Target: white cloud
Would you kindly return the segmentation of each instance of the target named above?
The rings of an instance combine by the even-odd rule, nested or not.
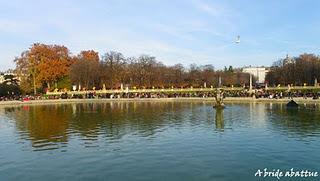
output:
[[[204,13],[211,15],[212,17],[219,18],[225,18],[233,16],[237,15],[236,14],[236,13],[229,8],[231,7],[227,7],[226,5],[224,5],[221,3],[213,2],[215,3],[211,2],[213,1],[207,2],[203,0],[192,0],[193,3],[196,8]]]
[[[39,28],[39,26],[37,24],[28,22],[15,20],[5,19],[0,19],[0,32],[13,33],[29,33],[37,31]]]
[[[241,58],[231,55],[229,50],[233,48],[237,29],[234,24],[234,17],[238,15],[228,6],[210,1],[200,0],[193,0],[191,4],[186,11],[190,12],[190,17],[186,18],[181,18],[175,14],[170,14],[163,18],[161,22],[146,18],[136,19],[132,20],[128,17],[130,21],[126,22],[126,17],[124,20],[112,14],[97,15],[97,19],[87,16],[86,7],[78,7],[72,8],[72,3],[65,4],[57,11],[58,7],[53,7],[49,8],[48,12],[42,9],[41,16],[37,14],[32,14],[32,22],[26,17],[16,18],[17,20],[0,20],[0,31],[14,33],[24,38],[23,43],[17,40],[18,43],[26,49],[35,41],[50,44],[61,44],[65,45],[75,54],[82,50],[89,49],[93,49],[102,53],[113,50],[121,52],[126,56],[138,56],[142,54],[150,54],[166,64],[182,63],[186,65],[192,63],[203,64],[211,63],[215,65],[220,66],[227,64],[234,64],[236,65],[249,60],[254,60],[256,56],[246,57]],[[18,53],[5,50],[6,54],[10,54],[10,60]],[[245,40],[251,47],[256,46],[256,41]],[[109,7],[102,7],[101,11],[108,10]],[[54,2],[52,6],[61,6]],[[2,58],[9,59],[9,56],[2,56]],[[170,16],[174,18],[166,20]]]
[[[189,32],[188,34],[188,29],[182,27],[172,26],[158,23],[153,25],[154,26],[153,28],[160,32],[165,33],[178,38],[184,40],[194,40],[194,38]]]
[[[217,17],[224,16],[224,13],[222,8],[216,5],[211,5],[213,4],[209,5],[208,3],[201,2],[203,1],[195,1],[198,8],[204,12]]]

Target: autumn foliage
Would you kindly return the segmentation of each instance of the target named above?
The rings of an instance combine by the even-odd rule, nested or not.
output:
[[[21,84],[24,86],[22,87],[26,92],[30,91],[30,87],[39,88],[43,87],[44,84],[50,89],[51,85],[55,83],[60,79],[68,75],[69,71],[69,68],[72,63],[72,58],[70,57],[70,53],[68,49],[64,46],[56,45],[47,45],[38,43],[33,45],[30,49],[22,53],[21,57],[17,57],[15,60],[16,64],[16,71],[22,79]],[[31,83],[33,85],[27,85]]]
[[[286,85],[290,84],[296,85],[300,85],[300,86],[305,84],[309,85],[313,85],[318,82],[316,80],[320,80],[320,57],[313,54],[303,54],[297,57],[289,57],[284,58],[286,59],[281,59],[275,62],[271,68],[269,73],[267,74],[266,79],[270,85]]]
[[[59,45],[49,45],[37,43],[31,46],[28,50],[23,52],[20,56],[15,59],[16,66],[15,70],[21,80],[20,87],[26,93],[37,92],[37,90],[43,92],[47,89],[52,90],[66,88],[70,90],[73,84],[82,89],[91,89],[95,87],[100,90],[103,86],[109,89],[119,88],[122,85],[131,87],[142,88],[153,88],[190,87],[217,86],[219,76],[222,78],[225,85],[232,85],[239,86],[249,82],[249,75],[231,67],[225,70],[216,71],[212,65],[206,65],[200,66],[193,64],[189,67],[185,67],[181,64],[168,66],[159,61],[155,57],[147,55],[142,55],[138,57],[125,57],[122,53],[111,51],[99,56],[99,53],[93,50],[88,50],[82,51],[77,55],[72,55],[67,47]]]

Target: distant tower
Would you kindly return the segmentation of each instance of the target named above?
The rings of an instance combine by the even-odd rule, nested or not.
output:
[[[293,63],[293,61],[291,57],[290,58],[289,54],[286,54],[286,57],[283,61],[283,65],[289,64]]]

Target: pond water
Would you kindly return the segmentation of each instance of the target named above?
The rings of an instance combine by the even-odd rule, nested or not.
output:
[[[320,107],[312,105],[298,109],[286,109],[284,104],[267,103],[227,104],[227,108],[223,110],[214,110],[210,102],[198,102],[157,101],[153,102],[118,102],[44,105],[4,107],[0,107],[0,180],[124,180],[220,180],[278,180],[274,177],[265,178],[254,176],[258,169],[280,169],[284,171],[292,169],[298,170],[306,169],[320,172]],[[320,177],[310,177],[305,180],[318,180]],[[290,178],[290,180],[301,180],[301,178]]]

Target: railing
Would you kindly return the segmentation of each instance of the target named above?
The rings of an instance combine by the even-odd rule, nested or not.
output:
[[[213,87],[209,88],[181,88],[161,89],[122,89],[102,90],[96,90],[76,91],[48,92],[45,94],[50,95],[60,95],[64,93],[70,94],[83,95],[91,92],[95,92],[95,94],[107,94],[128,93],[177,93],[198,92],[214,92],[218,89],[216,88]],[[320,87],[316,86],[293,86],[291,87],[269,87],[265,90],[283,90],[315,90],[319,89],[320,92]],[[223,87],[220,89],[227,91],[241,91],[248,90],[248,88],[238,87]]]

